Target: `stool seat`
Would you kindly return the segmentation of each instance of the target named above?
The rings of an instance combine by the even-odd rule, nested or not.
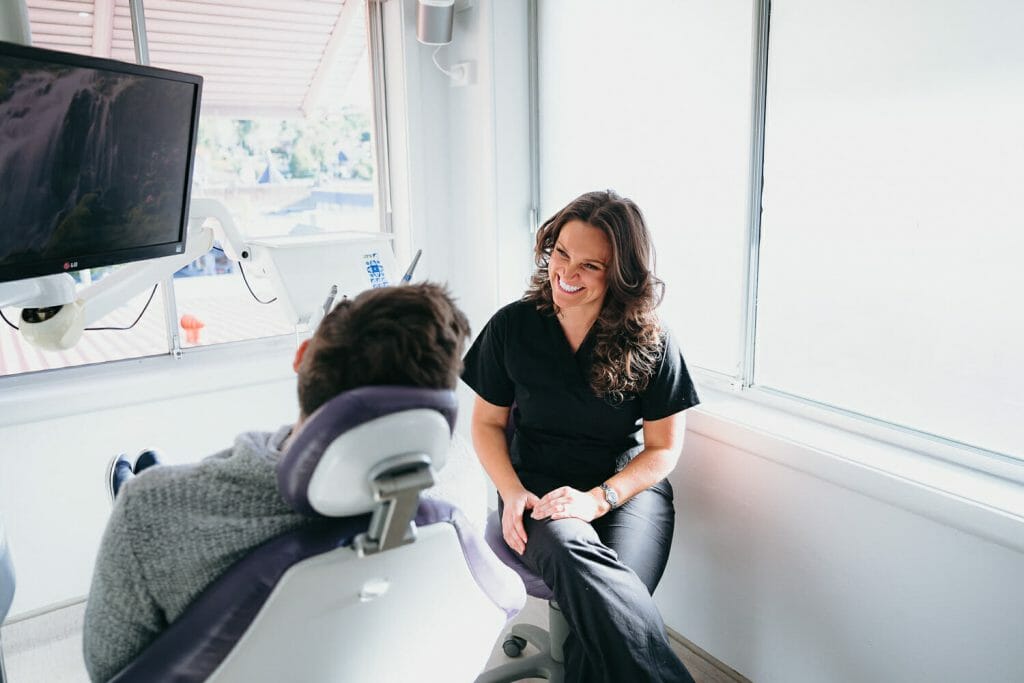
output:
[[[553,598],[553,594],[542,578],[525,565],[520,556],[505,544],[502,532],[500,515],[495,511],[488,515],[484,536],[485,541],[500,561],[516,572],[522,580],[528,595],[549,602],[549,631],[532,624],[520,623],[513,625],[502,645],[505,654],[514,659],[481,674],[474,683],[509,683],[527,678],[541,678],[553,683],[564,683],[564,660],[562,647],[568,633],[568,624]],[[539,650],[528,657],[519,658],[528,642]]]
[[[500,515],[496,513],[488,515],[484,535],[485,541],[499,559],[506,565],[512,569],[521,577],[528,595],[544,600],[551,600],[553,595],[550,589],[541,578],[522,562],[521,557],[506,544],[502,532]]]

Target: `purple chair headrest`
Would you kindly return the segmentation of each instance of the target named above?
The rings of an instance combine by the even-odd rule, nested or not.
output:
[[[284,500],[299,513],[316,516],[347,516],[368,512],[375,503],[370,485],[373,474],[382,463],[395,456],[411,453],[427,454],[436,470],[443,466],[456,418],[457,403],[454,391],[402,386],[371,386],[348,391],[327,402],[310,416],[295,435],[277,466],[278,488]]]

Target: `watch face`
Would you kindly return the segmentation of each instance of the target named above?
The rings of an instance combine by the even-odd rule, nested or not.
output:
[[[611,487],[606,484],[602,484],[601,488],[603,489],[604,495],[606,500],[612,508],[617,507],[618,503],[618,499],[617,494]]]

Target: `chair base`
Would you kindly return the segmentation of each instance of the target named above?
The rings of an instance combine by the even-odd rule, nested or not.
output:
[[[537,647],[539,652],[519,660],[511,661],[480,674],[474,683],[509,683],[528,678],[540,678],[556,683],[564,683],[564,670],[562,648],[568,629],[568,625],[555,601],[549,601],[549,620],[550,632],[531,624],[515,624],[506,639],[519,638]]]

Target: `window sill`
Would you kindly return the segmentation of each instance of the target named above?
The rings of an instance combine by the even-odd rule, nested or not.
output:
[[[295,348],[295,335],[275,337],[185,350],[180,359],[165,355],[111,362],[89,366],[60,369],[4,378],[0,382],[0,428],[117,407],[292,379],[291,362]]]
[[[1016,476],[1003,477],[950,461],[948,449],[940,455],[897,445],[838,427],[807,416],[766,404],[758,398],[756,390],[738,392],[705,387],[702,392],[704,401],[688,419],[688,428],[695,433],[945,524],[1016,550],[1024,550],[1024,487]],[[976,454],[964,452],[964,461],[973,463]],[[1019,465],[1000,463],[1000,467],[1008,471]]]

